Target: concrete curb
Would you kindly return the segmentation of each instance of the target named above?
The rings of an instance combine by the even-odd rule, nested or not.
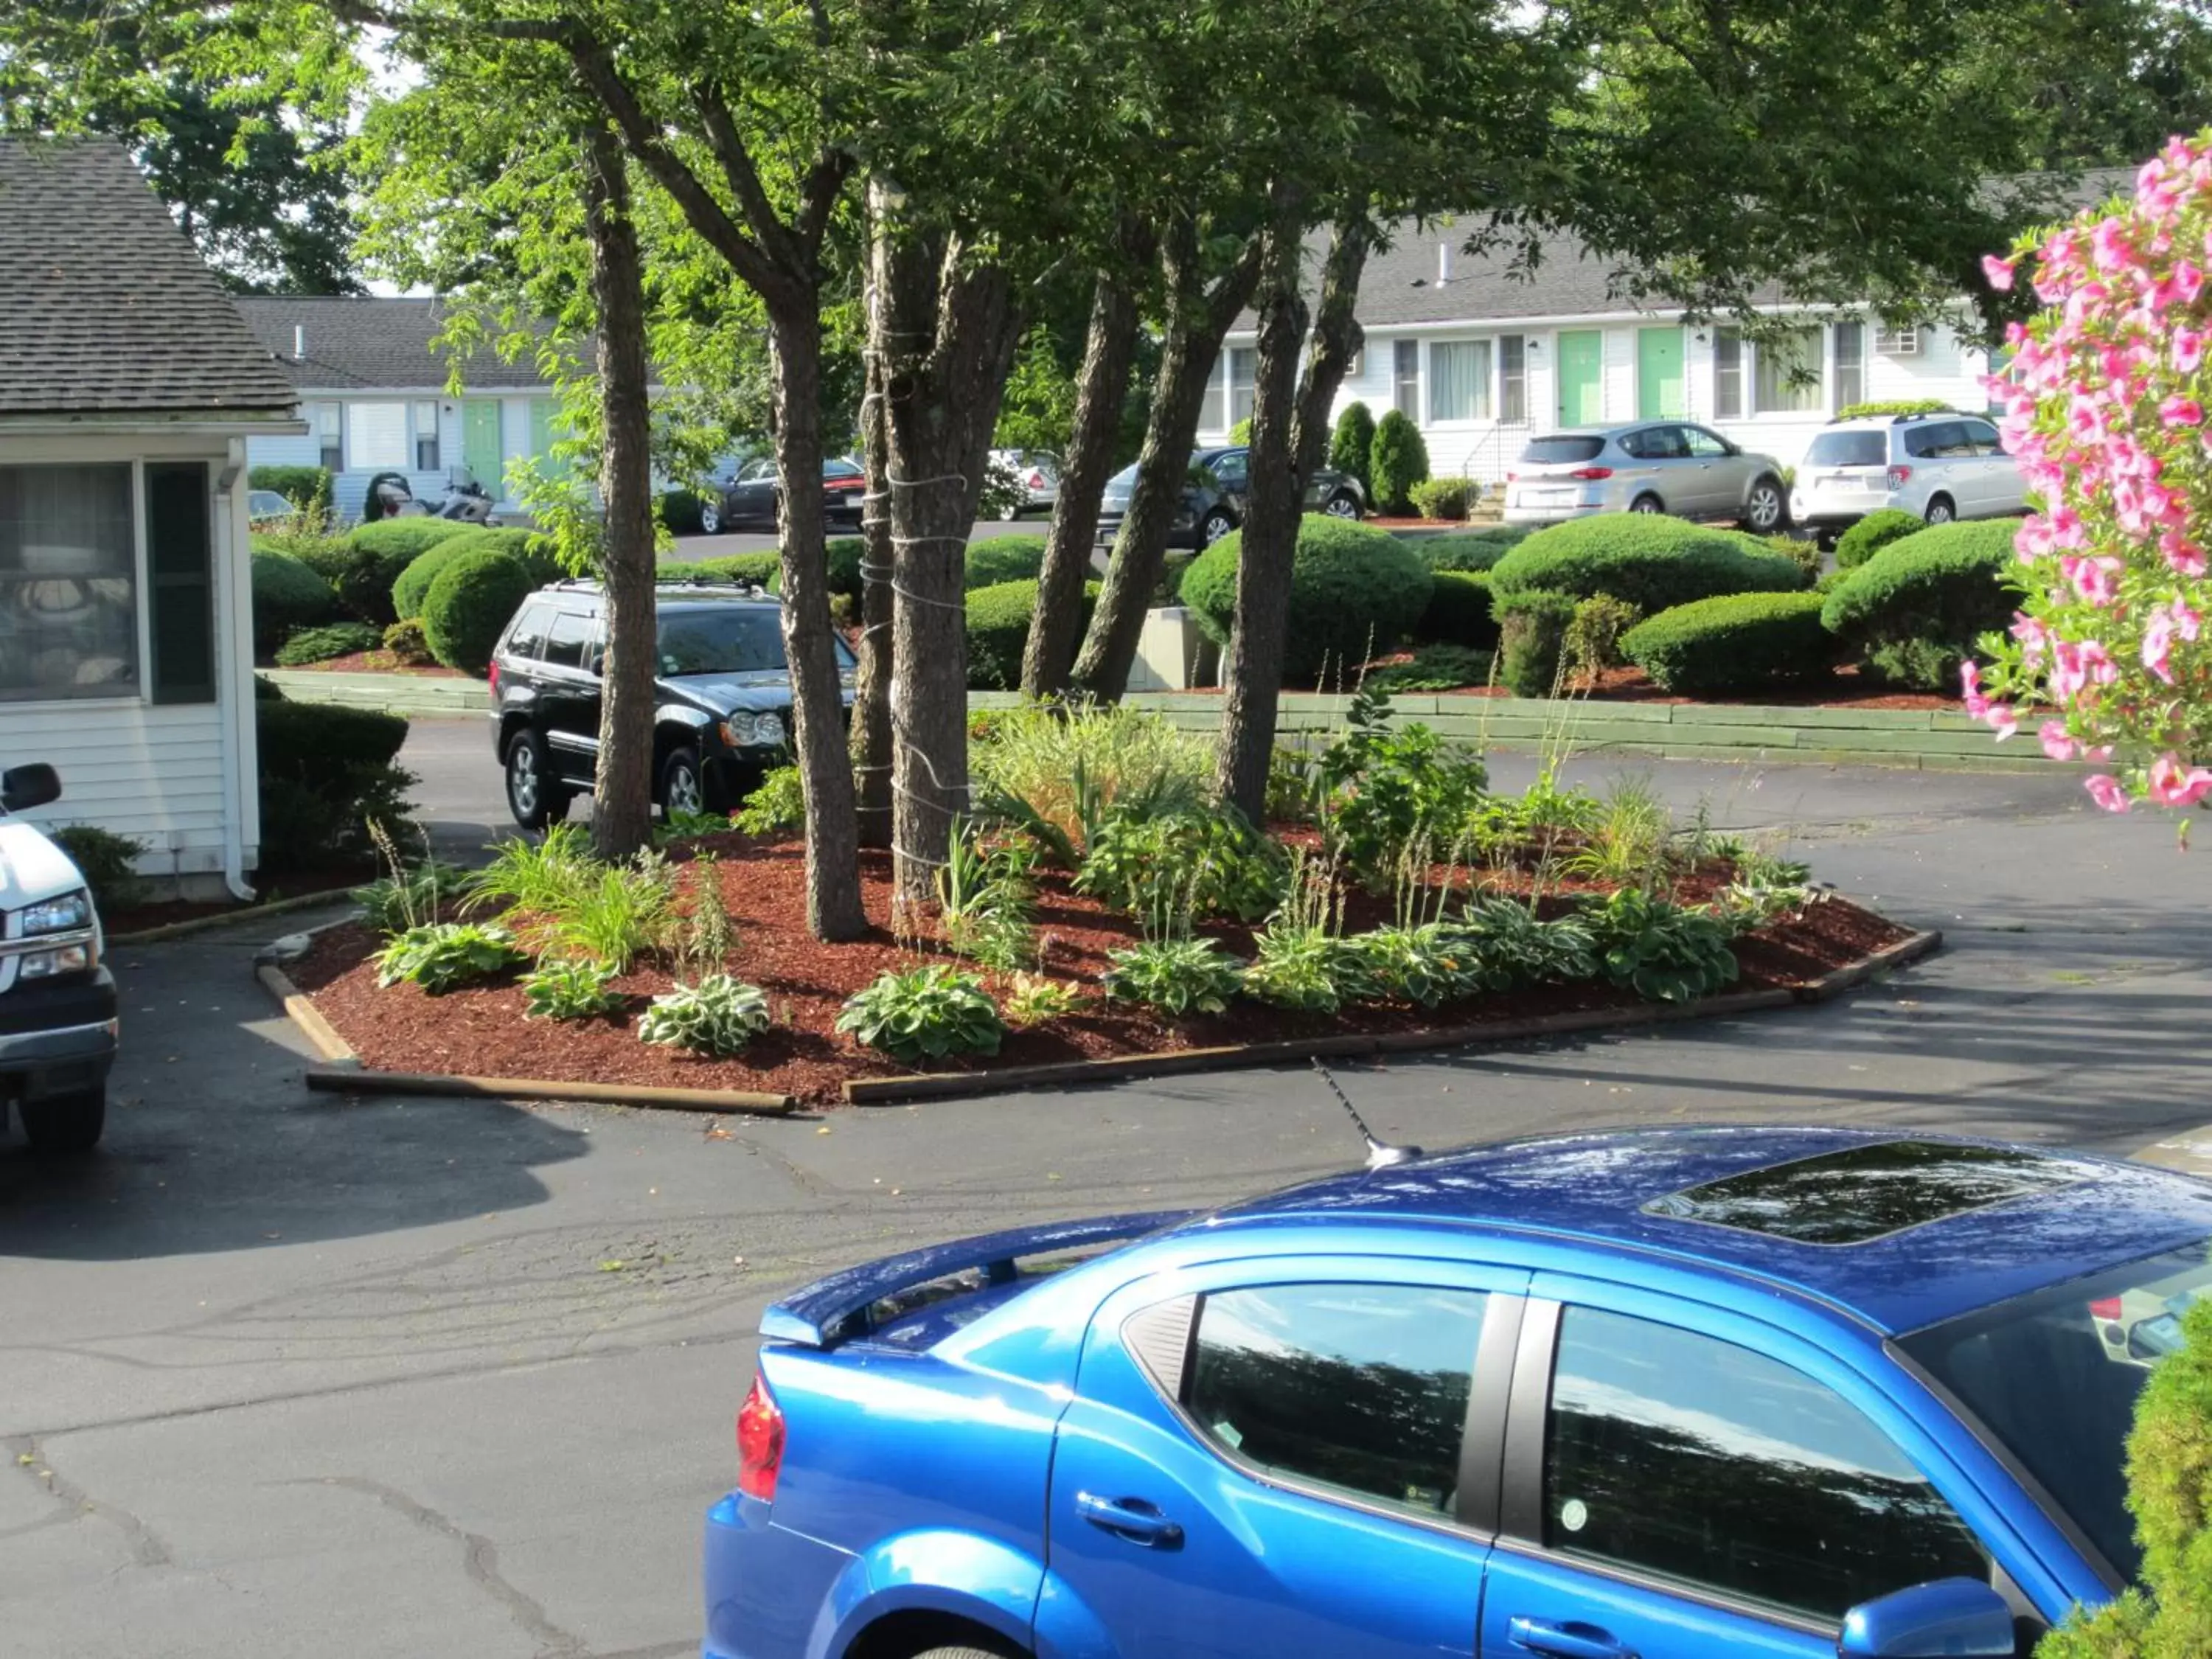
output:
[[[1651,1004],[1417,1031],[1337,1036],[969,1073],[939,1073],[846,1081],[841,1091],[848,1104],[866,1105],[999,1092],[1032,1087],[1082,1085],[1261,1066],[1311,1058],[1345,1057],[1491,1045],[1545,1037],[1635,1028],[1826,1001],[1885,972],[1924,957],[1942,946],[1940,930],[1920,932],[1857,963],[1802,985],[1724,994],[1682,1005]]]
[[[325,890],[161,926],[127,933],[109,934],[106,942],[109,947],[159,943],[331,903],[347,898],[352,890],[350,887]]]

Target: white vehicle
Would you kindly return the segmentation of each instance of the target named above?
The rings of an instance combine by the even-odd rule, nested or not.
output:
[[[1049,510],[1055,505],[1060,479],[1059,458],[1042,451],[993,450],[988,459],[994,472],[1004,471],[1021,491],[1020,500],[1001,504],[998,515],[1006,521],[1018,519],[1029,511]]]
[[[1797,471],[1790,506],[1793,520],[1826,544],[1848,526],[1876,509],[1893,508],[1911,513],[1930,524],[2018,514],[2025,510],[2025,484],[2017,462],[2002,450],[1995,425],[1981,416],[1945,412],[1837,421],[1816,435]]]
[[[115,980],[101,960],[104,937],[88,884],[73,860],[35,825],[12,815],[58,799],[61,783],[52,767],[41,763],[20,766],[0,774],[0,1113],[11,1102],[31,1146],[42,1152],[82,1152],[98,1143],[104,1124],[106,1081],[118,1041]]]

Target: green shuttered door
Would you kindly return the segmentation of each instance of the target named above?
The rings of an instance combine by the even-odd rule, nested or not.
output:
[[[1602,333],[1595,330],[1563,331],[1558,334],[1559,416],[1562,427],[1595,426],[1602,421]]]
[[[1638,418],[1646,420],[1680,419],[1687,416],[1682,331],[1679,327],[1644,328],[1638,331]]]

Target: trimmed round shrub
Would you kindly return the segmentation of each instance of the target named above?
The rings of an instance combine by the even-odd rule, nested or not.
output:
[[[1534,590],[1498,596],[1493,588],[1493,612],[1498,626],[1500,644],[1499,678],[1516,697],[1550,698],[1557,687],[1567,632],[1573,621],[1579,598],[1573,594]]]
[[[1407,544],[1434,571],[1487,572],[1534,532],[1528,526],[1498,525],[1474,531],[1407,538]]]
[[[2008,626],[2017,606],[2014,520],[2002,519],[1927,526],[1880,550],[1828,592],[1823,611],[1823,624],[1872,672],[1893,683],[1933,691],[1955,691],[1959,665],[1972,654],[1980,635]]]
[[[257,650],[264,654],[273,652],[294,632],[335,620],[339,611],[338,598],[329,583],[301,561],[284,554],[256,550],[251,557],[251,584],[254,638]]]
[[[565,574],[553,554],[550,538],[521,528],[475,528],[439,541],[408,563],[392,586],[394,620],[406,620],[422,616],[428,590],[448,564],[464,554],[483,550],[494,550],[513,555],[537,586],[557,580]]]
[[[1021,685],[1022,663],[1032,618],[1037,606],[1038,583],[1035,579],[1023,579],[968,591],[966,598],[966,629],[969,689],[1016,690]],[[1080,628],[1087,629],[1101,585],[1094,581],[1085,585]]]
[[[356,653],[376,650],[383,641],[380,630],[358,621],[347,621],[295,631],[276,650],[274,659],[277,666],[301,666]]]
[[[1040,576],[1048,540],[1044,536],[1015,535],[970,542],[965,552],[965,586],[970,590]]]
[[[392,596],[395,584],[410,564],[429,549],[470,532],[475,527],[451,520],[423,517],[380,520],[356,528],[338,544],[325,574],[330,579],[345,608],[361,620],[382,628],[396,619]]]
[[[1293,561],[1284,665],[1285,681],[1314,682],[1327,664],[1357,665],[1389,650],[1419,625],[1434,584],[1429,569],[1401,539],[1376,527],[1310,514],[1301,520]],[[1185,573],[1180,590],[1182,601],[1196,611],[1201,628],[1225,646],[1234,621],[1236,582],[1242,532],[1231,532],[1200,556]]]
[[[1413,637],[1420,641],[1444,643],[1488,650],[1498,644],[1498,628],[1492,613],[1492,597],[1487,576],[1480,571],[1439,570],[1433,573],[1431,597]]]
[[[1411,489],[1430,477],[1429,459],[1419,428],[1404,414],[1395,408],[1386,412],[1376,426],[1370,453],[1370,508],[1384,514],[1402,515],[1411,511]]]
[[[1582,599],[1601,593],[1629,602],[1648,615],[1718,594],[1753,591],[1789,592],[1804,587],[1805,574],[1795,561],[1739,532],[1708,528],[1665,515],[1625,514],[1596,515],[1548,526],[1532,535],[1497,563],[1492,572],[1493,591],[1499,595],[1535,591],[1565,592]]]
[[[445,564],[424,598],[421,617],[426,643],[440,664],[479,678],[486,672],[496,640],[525,598],[540,585],[523,560],[501,548],[483,547],[465,550]]]
[[[1347,405],[1337,417],[1332,433],[1328,459],[1330,468],[1355,478],[1372,502],[1370,472],[1371,450],[1376,428],[1375,419],[1364,402],[1356,401]]]
[[[1926,527],[1919,516],[1901,509],[1882,507],[1851,524],[1838,538],[1835,546],[1836,565],[1840,569],[1852,569],[1869,562],[1881,548]]]
[[[1431,477],[1412,486],[1407,494],[1416,513],[1425,520],[1465,521],[1472,499],[1480,495],[1480,487],[1465,477]]]
[[[1822,676],[1831,668],[1837,647],[1822,623],[1823,596],[1809,592],[1774,593],[1755,592],[1717,596],[1662,611],[1631,629],[1620,642],[1624,654],[1663,690],[1692,696],[1740,692]]]

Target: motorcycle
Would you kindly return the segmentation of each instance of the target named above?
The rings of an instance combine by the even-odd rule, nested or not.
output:
[[[364,523],[385,518],[429,516],[483,526],[495,525],[493,497],[471,477],[448,482],[445,496],[434,507],[415,498],[407,478],[398,471],[376,474],[368,483],[364,500]]]

